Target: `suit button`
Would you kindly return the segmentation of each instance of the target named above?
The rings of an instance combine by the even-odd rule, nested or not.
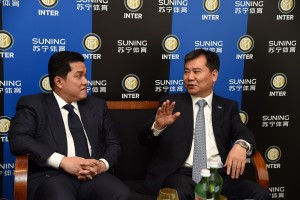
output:
[[[48,174],[46,174],[45,177],[48,178],[51,176]]]

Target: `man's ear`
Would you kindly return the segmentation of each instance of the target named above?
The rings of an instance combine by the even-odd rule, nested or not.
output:
[[[212,71],[213,79],[214,82],[216,82],[218,78],[218,69],[217,71],[216,69]]]
[[[57,76],[54,78],[54,82],[56,86],[57,87],[61,89],[62,88],[62,84],[63,80],[61,77]]]

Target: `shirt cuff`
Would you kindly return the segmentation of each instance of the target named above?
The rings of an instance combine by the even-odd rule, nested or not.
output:
[[[106,168],[106,172],[109,168],[109,164],[105,159],[102,158],[98,160],[101,161],[105,164]]]
[[[153,130],[153,135],[156,136],[160,135],[160,133],[167,127],[163,127],[165,128],[158,130],[160,129],[156,129],[154,125],[155,125],[155,120],[151,128],[152,132]]]
[[[47,159],[46,164],[46,166],[56,168],[54,169],[59,169],[59,168],[61,161],[65,156],[61,154],[55,152]]]

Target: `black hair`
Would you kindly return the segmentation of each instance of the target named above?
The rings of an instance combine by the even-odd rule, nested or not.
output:
[[[220,60],[218,54],[214,52],[202,49],[196,49],[186,54],[184,60],[184,65],[189,61],[197,58],[203,55],[206,57],[207,61],[206,66],[211,70],[209,71],[218,70],[219,72],[220,64]]]
[[[59,76],[63,78],[66,78],[67,74],[71,71],[70,65],[71,64],[69,63],[81,61],[79,62],[84,62],[84,58],[80,53],[69,51],[63,51],[55,53],[50,57],[48,64],[48,73],[50,84],[50,85],[54,90],[54,78],[57,76]]]

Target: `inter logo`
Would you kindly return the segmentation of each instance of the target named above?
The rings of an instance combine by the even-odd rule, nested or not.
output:
[[[48,8],[52,8],[56,6],[58,2],[58,0],[39,0],[40,4],[44,7],[50,9]]]
[[[240,110],[239,114],[242,121],[245,125],[246,125],[248,121],[248,115],[245,111],[241,110]]]
[[[279,10],[283,13],[285,14],[289,13],[294,9],[295,5],[295,0],[279,0],[278,5]]]
[[[2,30],[0,30],[0,50],[2,50],[2,51],[10,49],[13,45],[14,41],[13,37],[9,32]]]
[[[220,5],[220,1],[218,0],[203,0],[203,6],[205,11],[210,13],[214,13],[215,12],[219,9]]]
[[[39,85],[42,91],[46,92],[47,93],[52,92],[52,89],[50,85],[49,77],[48,75],[44,75],[43,78],[42,76],[39,82]]]
[[[287,82],[287,78],[285,74],[281,73],[276,73],[276,74],[272,76],[270,83],[272,88],[275,90],[281,90],[286,86]]]
[[[95,52],[100,49],[101,45],[101,39],[97,34],[91,33],[89,34],[87,34],[83,39],[83,46],[87,51],[91,52]]]
[[[142,7],[143,1],[144,0],[124,0],[124,3],[127,10],[133,12],[137,12]]]
[[[5,135],[8,131],[11,123],[11,119],[9,117],[5,116],[0,116],[0,135]]]
[[[137,75],[131,74],[126,75],[123,79],[122,82],[123,89],[127,91],[128,92],[133,92],[137,90],[139,88],[140,84],[140,80]]]
[[[175,35],[167,35],[164,39],[162,43],[163,48],[166,52],[170,53],[174,53],[179,47],[180,46],[180,42],[177,36]]]
[[[269,147],[266,151],[265,156],[268,161],[272,163],[276,162],[280,159],[281,155],[281,151],[279,147],[275,146],[273,146]]]
[[[244,53],[248,53],[249,52],[253,49],[254,45],[254,40],[251,36],[247,35],[243,35],[245,36],[240,37],[237,44],[239,50]]]

